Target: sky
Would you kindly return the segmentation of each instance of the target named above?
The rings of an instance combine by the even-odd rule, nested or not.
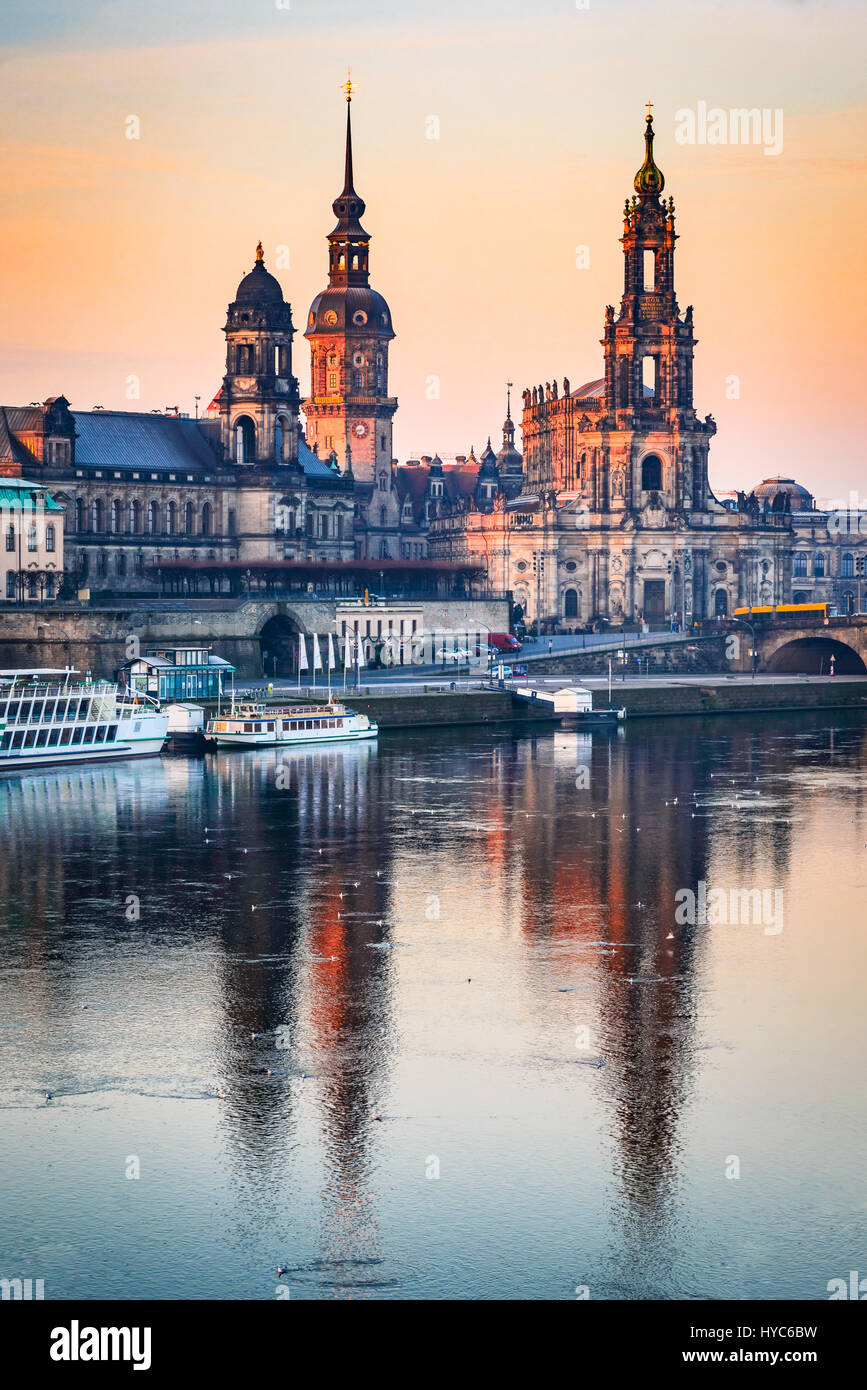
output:
[[[363,224],[371,234],[371,282],[390,303],[397,336],[390,355],[390,391],[398,397],[394,453],[401,459],[438,451],[444,458],[500,439],[507,380],[522,388],[567,376],[573,386],[601,375],[604,310],[622,290],[622,207],[642,158],[645,103],[654,101],[657,160],[677,208],[676,288],[681,308],[694,304],[696,336],[695,403],[719,425],[709,459],[716,490],[750,487],[769,475],[795,476],[820,498],[867,494],[862,443],[865,183],[865,6],[836,0],[678,0],[489,0],[246,0],[30,1],[27,7],[0,0],[0,278],[4,323],[0,352],[0,401],[17,406],[64,392],[76,408],[206,407],[223,376],[225,310],[261,241],[295,314],[294,371],[307,391],[310,358],[302,334],[310,301],[325,285],[332,202],[342,186],[346,66],[360,87],[352,106],[356,186],[368,205]],[[704,108],[780,111],[781,149],[769,155],[762,144],[683,143],[686,117]]]

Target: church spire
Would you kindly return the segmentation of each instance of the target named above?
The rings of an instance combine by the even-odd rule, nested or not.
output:
[[[664,176],[655,163],[653,157],[653,144],[654,136],[652,110],[653,102],[647,101],[648,113],[646,117],[645,136],[645,161],[635,176],[634,183],[635,192],[640,196],[642,202],[648,199],[657,200],[664,187]]]
[[[341,85],[341,90],[346,93],[347,113],[345,155],[345,173],[343,197],[357,196],[354,189],[353,174],[351,119],[351,108],[352,94],[359,89],[360,84],[352,82],[350,69],[348,69],[346,82]]]

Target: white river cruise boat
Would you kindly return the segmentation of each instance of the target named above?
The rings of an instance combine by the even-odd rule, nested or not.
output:
[[[0,671],[0,772],[49,765],[111,760],[159,754],[166,737],[169,719],[149,697],[127,691],[112,682],[86,680],[70,668],[64,669],[21,669]]]
[[[329,704],[318,706],[314,705],[282,706],[251,704],[238,705],[226,715],[220,715],[207,721],[206,737],[222,746],[256,747],[289,744],[308,744],[374,738],[378,733],[378,726],[365,715],[355,712],[332,700]]]

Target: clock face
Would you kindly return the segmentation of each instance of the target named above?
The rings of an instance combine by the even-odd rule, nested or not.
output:
[[[324,316],[324,321],[327,326],[334,326],[337,322],[337,315],[335,311],[329,309]]]
[[[369,428],[367,424],[363,422],[359,422],[353,426],[353,434],[357,439],[362,439],[369,433]]]

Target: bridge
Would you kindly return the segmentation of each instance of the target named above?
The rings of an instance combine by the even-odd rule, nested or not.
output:
[[[749,646],[754,632],[758,670],[776,674],[794,674],[829,675],[833,656],[835,673],[839,675],[867,675],[867,614],[825,619],[818,613],[814,615],[794,614],[790,615],[754,614],[740,620],[733,618],[723,620],[722,626],[731,634],[743,633]],[[741,669],[750,670],[749,651],[742,653]]]

